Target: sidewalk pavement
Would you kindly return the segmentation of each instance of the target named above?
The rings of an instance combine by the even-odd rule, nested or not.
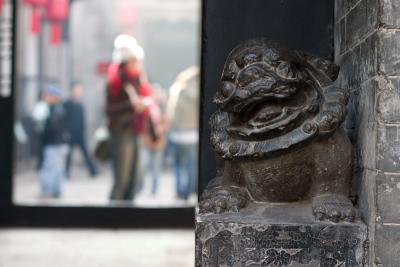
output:
[[[0,229],[0,267],[110,267],[194,267],[194,230],[99,230],[77,229]]]
[[[64,191],[61,199],[46,199],[40,198],[38,172],[32,167],[24,167],[24,171],[16,174],[14,178],[14,202],[19,205],[36,205],[40,204],[51,205],[109,205],[109,195],[112,184],[112,180],[111,169],[109,165],[103,165],[101,166],[99,175],[94,178],[90,177],[83,165],[74,165],[71,174],[71,178],[64,181]],[[151,193],[150,175],[146,176],[143,188],[137,195],[132,204],[139,207],[180,207],[195,206],[197,199],[196,194],[192,194],[187,202],[177,198],[175,190],[175,178],[171,170],[167,170],[162,172],[159,178],[158,191],[154,196]]]

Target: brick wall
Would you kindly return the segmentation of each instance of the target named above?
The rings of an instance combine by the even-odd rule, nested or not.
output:
[[[358,191],[358,204],[364,220],[369,225],[369,266],[400,266],[400,0],[335,0],[335,62],[341,66],[341,73],[338,80],[339,84],[350,92],[351,98],[348,118],[344,125],[356,147],[358,167],[356,180]]]

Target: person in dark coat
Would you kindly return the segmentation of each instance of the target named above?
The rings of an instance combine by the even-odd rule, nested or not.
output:
[[[62,185],[65,172],[64,165],[66,150],[66,144],[68,141],[69,136],[66,130],[65,115],[65,110],[63,105],[61,102],[61,91],[58,87],[52,86],[47,86],[44,91],[45,112],[44,117],[44,128],[41,135],[41,139],[43,158],[39,173],[40,179],[41,197],[48,198],[57,198],[61,196],[62,192]]]
[[[76,82],[71,86],[71,93],[70,98],[66,101],[64,105],[66,112],[66,120],[67,128],[70,138],[69,144],[69,148],[66,160],[66,173],[67,177],[70,177],[71,161],[73,151],[75,147],[79,148],[84,158],[87,168],[89,172],[92,177],[96,176],[98,173],[97,169],[90,156],[88,152],[85,136],[85,112],[84,107],[81,101],[82,93],[82,85]]]

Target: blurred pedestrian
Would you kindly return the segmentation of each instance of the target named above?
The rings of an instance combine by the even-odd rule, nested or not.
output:
[[[84,158],[89,174],[93,177],[97,175],[98,173],[97,169],[90,156],[88,152],[85,134],[86,123],[85,122],[85,110],[83,104],[81,100],[82,96],[82,87],[80,83],[74,82],[71,87],[70,98],[66,101],[64,105],[66,113],[66,120],[67,128],[70,138],[68,145],[68,153],[66,161],[66,173],[67,177],[70,177],[71,161],[73,149],[78,146]]]
[[[34,106],[32,113],[32,117],[34,124],[34,131],[37,138],[37,160],[36,167],[39,172],[41,168],[43,161],[43,147],[41,137],[43,135],[44,127],[45,129],[45,124],[50,112],[49,104],[46,101],[46,97],[45,90],[40,91],[40,99]]]
[[[110,196],[111,200],[131,200],[134,198],[135,188],[139,171],[139,135],[144,131],[144,123],[148,113],[149,97],[151,93],[150,87],[145,78],[141,62],[144,56],[144,51],[137,43],[136,39],[128,35],[121,35],[116,38],[114,43],[113,64],[109,67],[107,89],[107,100],[106,107],[109,123],[109,129],[111,133],[111,155],[114,174],[114,182]]]
[[[41,192],[41,196],[44,197],[57,198],[61,196],[62,190],[62,184],[65,172],[65,157],[67,149],[66,144],[68,140],[68,134],[66,130],[66,125],[65,121],[66,115],[63,105],[61,102],[61,91],[58,87],[52,86],[47,86],[43,93],[43,99],[47,105],[46,117],[44,120],[44,128],[41,136],[43,153],[43,158],[40,170]]]
[[[167,110],[171,125],[170,139],[174,146],[174,164],[176,179],[176,189],[178,197],[182,199],[187,200],[191,193],[197,191],[197,158],[198,145],[199,95],[199,68],[194,66],[187,69],[178,75],[175,82],[171,87]]]
[[[143,133],[143,146],[141,152],[141,186],[149,172],[151,176],[151,194],[155,195],[157,191],[159,177],[163,163],[164,148],[166,143],[167,119],[165,112],[166,100],[161,91],[163,89],[159,87],[157,91],[153,86],[152,102],[149,106],[149,116],[152,120],[151,121],[154,125],[154,129],[156,138],[152,138],[150,129],[149,120],[146,121],[145,127],[147,128]]]

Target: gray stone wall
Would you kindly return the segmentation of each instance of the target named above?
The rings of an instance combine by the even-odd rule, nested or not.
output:
[[[352,94],[349,109],[350,115],[345,126],[355,146],[358,165],[356,185],[358,197],[357,201],[363,217],[369,228],[369,266],[400,266],[400,130],[400,0],[336,0],[335,15],[335,60],[341,67],[341,72],[338,83]]]

